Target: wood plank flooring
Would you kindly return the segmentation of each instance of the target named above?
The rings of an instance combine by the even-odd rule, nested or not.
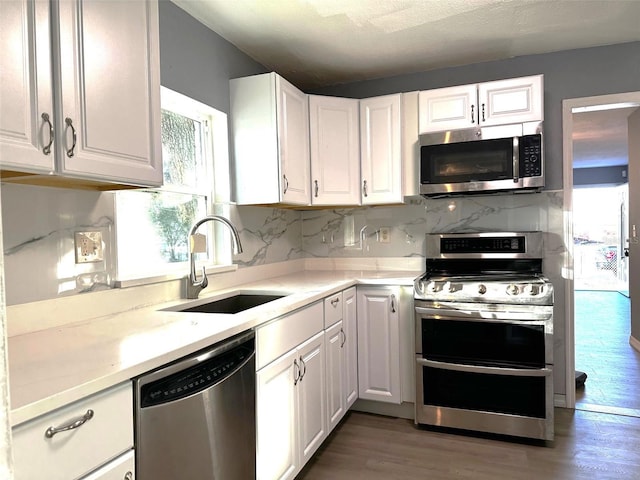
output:
[[[576,369],[587,373],[588,377],[584,387],[576,390],[576,408],[589,410],[610,411],[640,416],[640,354],[629,345],[630,327],[630,306],[629,299],[617,292],[609,291],[575,291],[575,347]]]
[[[555,441],[546,443],[519,441],[507,441],[501,437],[475,436],[416,428],[411,420],[380,416],[350,411],[297,478],[301,480],[396,480],[435,480],[448,479],[499,480],[556,480],[625,480],[640,479],[640,418],[556,408]]]

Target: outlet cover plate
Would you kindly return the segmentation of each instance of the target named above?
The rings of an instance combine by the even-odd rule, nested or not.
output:
[[[379,230],[379,239],[380,243],[390,243],[390,227],[381,227]]]
[[[103,261],[104,257],[103,248],[102,235],[102,231],[83,231],[79,232],[75,232],[74,240],[75,242],[75,250],[76,264],[89,263]]]

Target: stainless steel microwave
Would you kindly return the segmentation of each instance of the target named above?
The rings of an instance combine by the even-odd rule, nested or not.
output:
[[[513,191],[521,189],[541,189],[544,185],[544,168],[542,122],[530,122],[528,123],[420,134],[420,194],[426,196],[442,196],[458,194],[504,191]]]

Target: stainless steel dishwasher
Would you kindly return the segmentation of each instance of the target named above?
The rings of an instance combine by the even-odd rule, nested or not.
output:
[[[243,480],[255,478],[255,446],[256,442],[255,411],[255,340],[253,331],[244,333],[135,379],[136,445],[136,471],[138,480]]]

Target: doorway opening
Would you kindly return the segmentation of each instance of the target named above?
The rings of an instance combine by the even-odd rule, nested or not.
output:
[[[573,236],[573,289],[575,390],[575,408],[580,409],[640,417],[640,353],[630,345],[631,329],[631,299],[629,295],[628,226],[629,185],[628,180],[628,141],[627,118],[638,106],[616,108],[579,108],[572,111],[573,188],[572,192]]]

